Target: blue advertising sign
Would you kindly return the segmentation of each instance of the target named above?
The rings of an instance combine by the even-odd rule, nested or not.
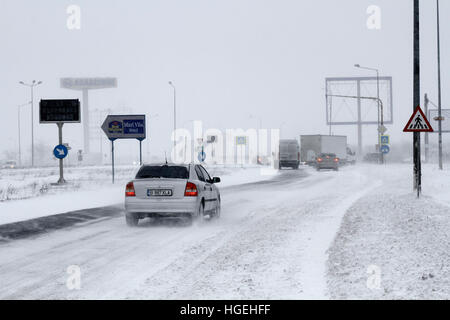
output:
[[[56,158],[61,159],[65,158],[68,154],[68,150],[66,146],[61,144],[54,147],[56,148],[53,149],[53,153]]]
[[[102,129],[110,140],[123,139],[133,139],[144,140],[146,137],[146,128],[145,115],[108,115],[104,121],[101,127]]]

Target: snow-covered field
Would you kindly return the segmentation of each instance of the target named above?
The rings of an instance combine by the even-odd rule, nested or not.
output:
[[[69,184],[63,187],[50,186],[50,182],[55,182],[58,178],[59,171],[53,168],[33,169],[6,170],[1,179],[3,186],[7,185],[18,190],[17,195],[22,194],[22,200],[0,201],[0,224],[4,224],[72,211],[118,204],[123,202],[125,183],[133,178],[138,167],[124,166],[116,168],[116,182],[112,186],[111,179],[111,167],[98,167],[68,168],[65,177]],[[211,175],[220,176],[222,180],[220,186],[222,187],[268,179],[272,176],[261,174],[261,168],[257,167],[231,168],[213,167],[209,169]],[[34,189],[30,186],[35,185],[42,186],[48,184],[50,190],[44,193],[29,192]],[[25,197],[24,194],[29,194],[29,198]]]
[[[143,220],[137,228],[126,227],[123,217],[116,216],[93,223],[74,226],[27,239],[10,241],[0,244],[0,298],[99,299],[131,298],[144,299],[322,299],[373,298],[377,299],[450,298],[450,245],[448,233],[450,226],[449,208],[450,170],[440,171],[429,165],[424,165],[423,196],[417,200],[412,190],[412,165],[357,165],[342,168],[339,172],[329,171],[316,172],[311,168],[283,171],[274,176],[264,176],[255,168],[239,169],[208,169],[212,174],[222,176],[222,215],[220,219],[188,226],[168,221]],[[80,289],[67,286],[73,265],[80,270]]]
[[[65,192],[71,192],[76,190],[92,188],[96,186],[108,184],[112,181],[111,174],[111,166],[85,166],[83,167],[68,167],[64,169],[64,178],[68,181],[68,185],[64,187],[52,186],[59,178],[59,167],[53,167],[34,168],[12,169],[0,169],[0,202],[28,199],[47,195],[58,194]],[[115,171],[115,179],[119,182],[129,179],[138,168],[137,166],[116,166]]]

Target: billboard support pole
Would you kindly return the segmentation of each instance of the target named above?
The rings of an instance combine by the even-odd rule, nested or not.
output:
[[[361,120],[362,122],[361,113],[361,99],[360,80],[357,80],[357,93],[358,119],[358,152],[361,157],[362,153],[362,125]]]
[[[142,141],[143,140],[139,139],[139,143],[140,155],[140,165],[142,165]]]
[[[114,140],[111,140],[111,151],[112,167],[112,182],[114,185]]]
[[[58,182],[58,184],[64,184],[65,182],[63,174],[63,159],[59,159],[59,172],[60,176]],[[58,129],[59,141],[59,145],[61,145],[63,144],[62,133],[63,122],[58,122],[57,125]]]

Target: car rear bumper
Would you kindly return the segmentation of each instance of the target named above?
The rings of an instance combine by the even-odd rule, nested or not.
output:
[[[316,167],[320,169],[335,169],[339,167],[338,163],[319,163],[321,164],[316,164]]]
[[[280,160],[280,166],[295,166],[299,165],[299,161],[297,160]]]
[[[194,215],[197,213],[198,205],[198,197],[185,197],[178,199],[142,199],[134,197],[125,197],[125,211],[128,213],[135,213],[142,214],[143,216],[155,214],[162,216],[185,215]]]

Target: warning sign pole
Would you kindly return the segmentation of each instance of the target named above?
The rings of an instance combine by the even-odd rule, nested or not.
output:
[[[59,172],[60,176],[58,182],[58,184],[63,184],[66,182],[64,178],[63,169],[63,158],[62,158],[60,159],[59,160]],[[62,145],[63,143],[62,132],[62,128],[64,124],[63,122],[59,122],[57,123],[59,140],[59,145]]]
[[[413,100],[414,102],[413,109],[420,105],[420,39],[419,16],[419,0],[414,0],[414,15],[413,22],[414,26],[413,31],[413,35],[414,39],[413,44],[414,49],[413,68]],[[421,168],[420,145],[420,132],[413,132],[413,150],[414,167],[413,172],[414,188],[417,193],[417,197],[419,197],[421,192]]]

